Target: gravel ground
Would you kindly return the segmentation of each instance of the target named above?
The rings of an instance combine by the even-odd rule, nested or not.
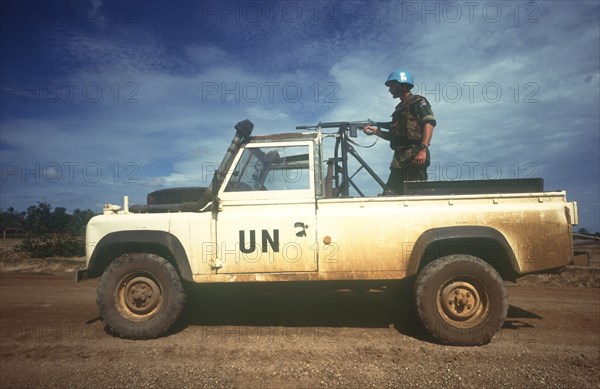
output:
[[[331,290],[299,285],[264,285],[259,288],[242,286],[230,287],[201,286],[193,289],[192,302],[184,320],[169,336],[150,341],[128,341],[110,336],[99,318],[95,302],[96,279],[75,284],[66,274],[79,263],[72,259],[21,262],[3,256],[0,267],[0,388],[86,387],[183,387],[304,388],[322,387],[381,388],[389,387],[448,388],[600,388],[600,291],[598,281],[600,250],[597,244],[585,247],[592,255],[592,266],[588,268],[571,267],[561,274],[529,276],[509,286],[510,308],[507,323],[490,344],[479,347],[453,347],[436,344],[419,325],[410,305],[395,294],[380,290],[358,293],[347,290]]]

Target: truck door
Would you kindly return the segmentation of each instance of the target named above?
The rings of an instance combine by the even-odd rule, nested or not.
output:
[[[248,143],[238,154],[219,194],[220,204],[217,220],[217,249],[221,267],[218,273],[249,273],[302,272],[317,270],[316,252],[314,244],[316,240],[316,216],[313,147],[312,141],[286,142],[284,146],[271,143]]]

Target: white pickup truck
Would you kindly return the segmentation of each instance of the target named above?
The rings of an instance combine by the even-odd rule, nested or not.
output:
[[[132,339],[146,339],[164,335],[180,317],[186,304],[186,288],[194,283],[269,282],[293,281],[312,282],[342,281],[352,287],[353,283],[369,281],[381,285],[404,279],[413,282],[417,310],[424,327],[441,342],[456,345],[477,345],[487,343],[501,328],[508,312],[508,299],[503,280],[513,280],[524,274],[562,268],[573,261],[572,226],[577,224],[577,203],[567,201],[564,191],[544,192],[542,179],[447,182],[408,182],[405,195],[364,197],[350,173],[349,157],[353,157],[383,186],[382,182],[354,150],[351,138],[362,123],[326,123],[304,128],[310,131],[263,136],[252,136],[253,123],[247,120],[236,124],[236,134],[209,188],[180,188],[159,190],[148,195],[148,204],[136,206],[106,204],[103,215],[92,218],[86,230],[87,265],[75,273],[76,280],[102,276],[96,295],[102,320],[116,335]],[[335,139],[335,152],[333,158],[323,159],[325,137]],[[350,196],[350,187],[360,195]]]

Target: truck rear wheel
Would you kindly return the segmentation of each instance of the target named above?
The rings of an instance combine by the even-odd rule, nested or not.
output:
[[[124,255],[114,260],[104,273],[97,291],[97,302],[103,322],[110,328],[115,335],[130,339],[149,339],[158,337],[166,333],[180,317],[185,307],[186,295],[179,277],[173,266],[165,259],[157,255],[144,253],[133,253]]]
[[[444,343],[455,345],[470,346],[488,343],[500,330],[507,316],[508,308],[508,295],[502,279],[493,267],[477,257],[466,255],[450,255],[434,261],[425,266],[416,278],[415,292],[417,311],[424,326],[434,337]]]

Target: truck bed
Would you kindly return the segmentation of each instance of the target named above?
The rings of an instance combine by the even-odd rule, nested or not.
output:
[[[450,195],[473,194],[519,193],[538,193],[544,191],[544,182],[542,178],[528,178],[526,179],[510,179],[488,180],[467,180],[445,181],[409,182],[405,183],[406,187],[405,193],[408,195]]]

